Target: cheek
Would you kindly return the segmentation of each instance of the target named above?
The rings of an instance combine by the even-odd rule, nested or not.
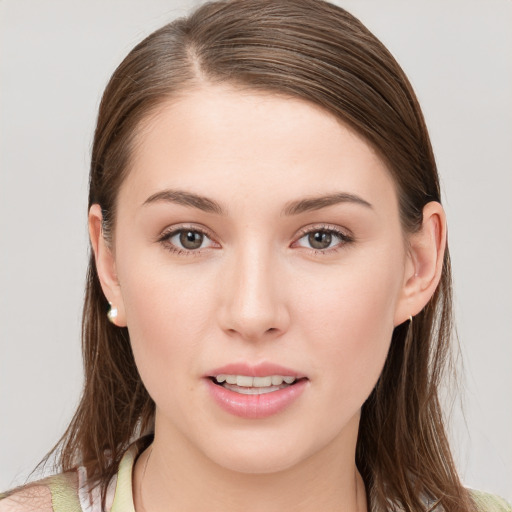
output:
[[[318,379],[331,387],[331,391],[342,393],[345,399],[353,401],[354,407],[358,408],[370,393],[379,377],[386,358],[394,327],[394,313],[399,295],[401,279],[400,264],[379,260],[380,265],[366,266],[347,266],[347,270],[341,269],[337,278],[316,282],[315,293],[309,294],[297,314],[297,318],[302,318],[302,329],[313,343],[312,360]]]
[[[191,279],[187,273],[175,268],[147,265],[142,269],[136,266],[126,269],[128,278],[123,281],[123,296],[129,333],[136,363],[143,381],[154,400],[158,402],[171,400],[175,393],[169,392],[184,382],[183,375],[197,375],[198,352],[208,335],[208,329],[212,321],[212,291],[203,280]]]

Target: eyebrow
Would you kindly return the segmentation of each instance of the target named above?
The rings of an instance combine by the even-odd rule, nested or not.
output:
[[[300,214],[309,211],[313,211],[337,204],[344,203],[348,203],[357,204],[372,209],[373,207],[369,202],[354,194],[342,192],[337,193],[307,198],[288,202],[283,209],[281,215],[286,216],[291,216]],[[194,193],[177,190],[166,189],[158,192],[150,196],[143,204],[145,206],[153,203],[162,201],[196,208],[209,213],[214,213],[220,215],[226,215],[224,208],[217,202],[204,196],[199,195]]]
[[[214,213],[220,215],[226,215],[224,209],[215,201],[203,196],[188,192],[177,190],[166,189],[150,196],[143,204],[143,206],[162,201],[193,207],[209,213]]]
[[[354,194],[342,192],[337,193],[308,198],[290,202],[286,204],[282,214],[286,216],[296,215],[304,212],[317,210],[340,203],[350,203],[360,205],[373,210],[373,206],[369,202]]]

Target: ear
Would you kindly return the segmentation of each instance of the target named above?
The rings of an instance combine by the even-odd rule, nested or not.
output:
[[[107,242],[104,237],[102,226],[102,214],[100,205],[94,204],[90,207],[88,220],[89,234],[95,258],[96,267],[102,289],[105,296],[113,308],[117,309],[117,315],[113,322],[117,326],[122,327],[126,326],[124,303],[122,298],[121,289],[118,281],[115,264],[115,258],[112,249]]]
[[[439,202],[430,202],[423,208],[423,219],[421,229],[409,236],[409,249],[406,262],[403,285],[395,314],[394,325],[398,325],[404,322],[411,316],[418,314],[426,305],[434,293],[439,283],[442,274],[447,232],[445,211]]]

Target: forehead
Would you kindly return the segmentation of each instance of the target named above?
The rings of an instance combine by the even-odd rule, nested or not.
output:
[[[158,109],[141,123],[131,162],[130,171],[121,189],[120,196],[130,196],[130,201],[140,204],[152,193],[164,188],[176,188],[212,194],[232,204],[244,200],[283,202],[295,196],[314,195],[340,188],[349,193],[372,195],[375,202],[386,200],[396,204],[396,196],[392,179],[383,161],[366,141],[333,115],[318,106],[303,100],[275,94],[236,89],[228,86],[208,86],[193,90],[162,103]]]

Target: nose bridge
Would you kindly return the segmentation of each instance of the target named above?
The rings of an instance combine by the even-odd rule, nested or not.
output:
[[[277,283],[278,265],[277,258],[269,245],[258,243],[248,243],[234,250],[228,262],[224,282],[224,297],[223,328],[231,332],[236,332],[244,338],[255,340],[271,333],[278,334],[286,328],[288,315]]]

